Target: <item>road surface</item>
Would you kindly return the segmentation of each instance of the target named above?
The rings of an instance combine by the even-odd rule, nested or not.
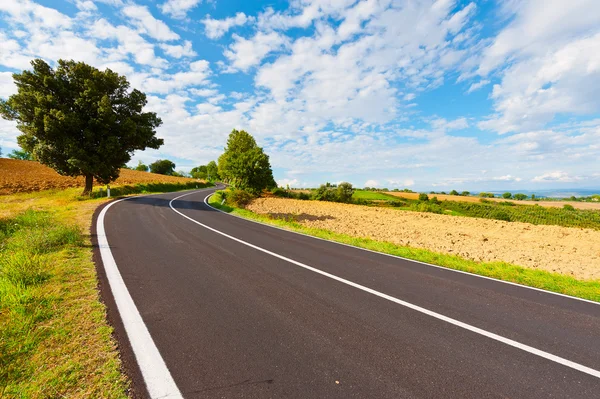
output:
[[[600,398],[600,305],[311,238],[237,218],[212,209],[203,201],[214,189],[130,198],[103,209],[96,221],[99,249],[96,254],[102,291],[136,397],[235,398],[565,398]]]

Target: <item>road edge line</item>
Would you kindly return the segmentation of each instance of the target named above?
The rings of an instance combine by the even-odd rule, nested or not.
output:
[[[429,263],[373,250],[331,240],[326,239],[295,231],[286,229],[258,221],[246,218],[223,211],[210,205],[206,200],[216,193],[212,193],[204,199],[204,203],[212,209],[232,217],[284,231],[318,240],[336,244],[372,253],[416,263],[432,267],[445,271],[458,273],[489,280],[518,287],[558,296],[588,303],[600,306],[600,302],[593,301],[588,299],[573,296],[526,285],[468,272]]]
[[[121,319],[130,344],[147,389],[151,398],[179,399],[183,397],[156,346],[129,292],[119,271],[109,246],[104,226],[104,218],[108,209],[115,204],[135,197],[131,197],[113,201],[103,208],[97,218],[96,229],[99,250],[103,266],[109,286],[117,307],[118,314]]]
[[[313,267],[255,245],[220,231],[195,220],[179,211],[173,207],[173,202],[192,193],[189,193],[173,198],[169,203],[170,208],[175,212],[194,223],[225,237],[257,250],[305,269],[350,286],[400,305],[437,319],[478,334],[521,350],[538,356],[578,371],[600,379],[600,371],[538,349],[460,321],[389,295]]]

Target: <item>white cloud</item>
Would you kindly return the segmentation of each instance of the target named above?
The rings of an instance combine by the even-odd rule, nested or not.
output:
[[[370,179],[371,180],[367,180],[364,184],[364,187],[380,187],[380,182],[376,180]]]
[[[75,3],[76,6],[80,11],[87,12],[97,11],[97,7],[92,0],[76,0]]]
[[[467,119],[463,117],[464,118],[458,118],[452,121],[448,121],[443,118],[435,119],[430,122],[434,129],[443,131],[450,130],[461,130],[467,128],[469,125]]]
[[[183,89],[192,86],[204,85],[208,83],[208,79],[211,73],[208,61],[203,60],[199,60],[190,63],[187,71],[155,76],[147,73],[135,73],[130,78],[132,86],[140,89],[145,92],[163,94],[171,93],[176,90]]]
[[[159,6],[163,13],[169,15],[174,18],[181,19],[185,18],[188,12],[192,9],[196,7],[202,0],[167,0],[166,2]]]
[[[141,32],[146,34],[153,38],[163,41],[179,40],[179,36],[175,33],[162,21],[154,18],[146,6],[130,5],[123,8],[122,11],[127,17],[131,18],[132,22]]]
[[[533,178],[531,182],[553,182],[568,183],[577,181],[582,179],[581,177],[569,175],[567,172],[561,171],[554,171],[556,172],[551,172],[540,175]]]
[[[156,56],[154,49],[154,45],[148,42],[144,39],[134,30],[128,27],[122,25],[117,27],[113,26],[104,19],[101,19],[94,22],[89,29],[88,34],[97,39],[110,40],[117,40],[120,46],[106,48],[107,59],[111,61],[125,60],[129,55],[133,56],[135,62],[141,65],[147,65],[157,67],[165,67],[167,63],[165,59]]]
[[[6,99],[11,95],[17,93],[17,88],[13,80],[11,72],[0,72],[0,98]]]
[[[282,179],[280,179],[276,181],[278,187],[285,188],[288,186],[291,188],[295,188],[301,186],[303,186],[299,181],[297,178],[292,179],[286,178]]]
[[[228,17],[223,20],[213,19],[208,15],[205,19],[201,21],[205,26],[205,32],[206,36],[212,39],[217,39],[221,37],[228,31],[233,27],[243,25],[255,19],[247,17],[243,12],[239,12],[233,17]]]
[[[483,79],[478,82],[472,83],[469,88],[468,87],[467,93],[470,93],[480,89],[481,88],[489,84],[491,82],[488,80]]]
[[[71,26],[72,22],[71,18],[61,13],[55,9],[42,6],[32,1],[26,0],[10,0],[8,1],[0,1],[0,10],[9,14],[13,22],[28,26],[35,26],[39,28],[55,29],[62,28],[67,28]]]
[[[249,40],[237,35],[233,35],[234,41],[224,53],[224,56],[231,62],[229,71],[235,71],[237,70],[246,71],[252,67],[258,65],[265,56],[274,51],[279,50],[287,45],[288,41],[286,37],[275,32],[265,33],[259,32]]]
[[[479,125],[483,129],[495,130],[499,133],[519,132],[542,128],[558,114],[592,114],[600,112],[600,98],[596,95],[600,90],[600,54],[597,50],[600,45],[600,3],[594,0],[578,0],[567,2],[559,0],[532,0],[510,3],[505,7],[514,14],[514,19],[493,41],[484,51],[477,72],[484,77],[495,71],[503,77],[501,83],[494,86],[492,94],[495,113]]]
[[[191,57],[196,55],[196,52],[192,48],[192,43],[186,40],[183,45],[169,45],[164,43],[160,43],[159,46],[165,53],[174,58]]]

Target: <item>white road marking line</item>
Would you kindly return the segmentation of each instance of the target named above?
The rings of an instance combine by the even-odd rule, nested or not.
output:
[[[183,397],[175,383],[149,332],[124,282],[116,264],[108,243],[104,227],[104,218],[107,211],[113,205],[130,198],[126,198],[109,203],[101,212],[97,220],[97,237],[102,261],[108,281],[127,335],[149,393],[152,399],[162,398],[169,399],[178,399]]]
[[[197,224],[218,234],[257,250],[295,265],[366,292],[395,303],[427,315],[489,338],[527,352],[598,378],[600,378],[600,371],[585,366],[535,348],[457,320],[432,311],[383,293],[310,266],[257,246],[232,236],[199,222],[180,212],[173,207],[173,202],[178,199],[195,193],[188,193],[174,198],[168,203],[172,210],[187,219]]]
[[[463,274],[473,277],[484,279],[500,283],[514,286],[547,294],[549,294],[587,303],[600,306],[600,302],[590,300],[569,295],[529,286],[499,279],[441,266],[386,253],[335,241],[330,240],[283,228],[258,221],[231,214],[223,211],[210,205],[207,201],[213,193],[204,198],[204,203],[211,208],[226,215],[250,222],[276,229],[303,236],[313,239],[344,246],[380,255],[403,260],[410,262],[424,265],[442,270],[448,272]]]

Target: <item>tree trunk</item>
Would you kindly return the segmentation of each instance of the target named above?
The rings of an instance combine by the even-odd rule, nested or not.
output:
[[[87,175],[85,175],[85,187],[83,192],[82,195],[91,195],[92,191],[93,183],[93,175],[89,174]]]

